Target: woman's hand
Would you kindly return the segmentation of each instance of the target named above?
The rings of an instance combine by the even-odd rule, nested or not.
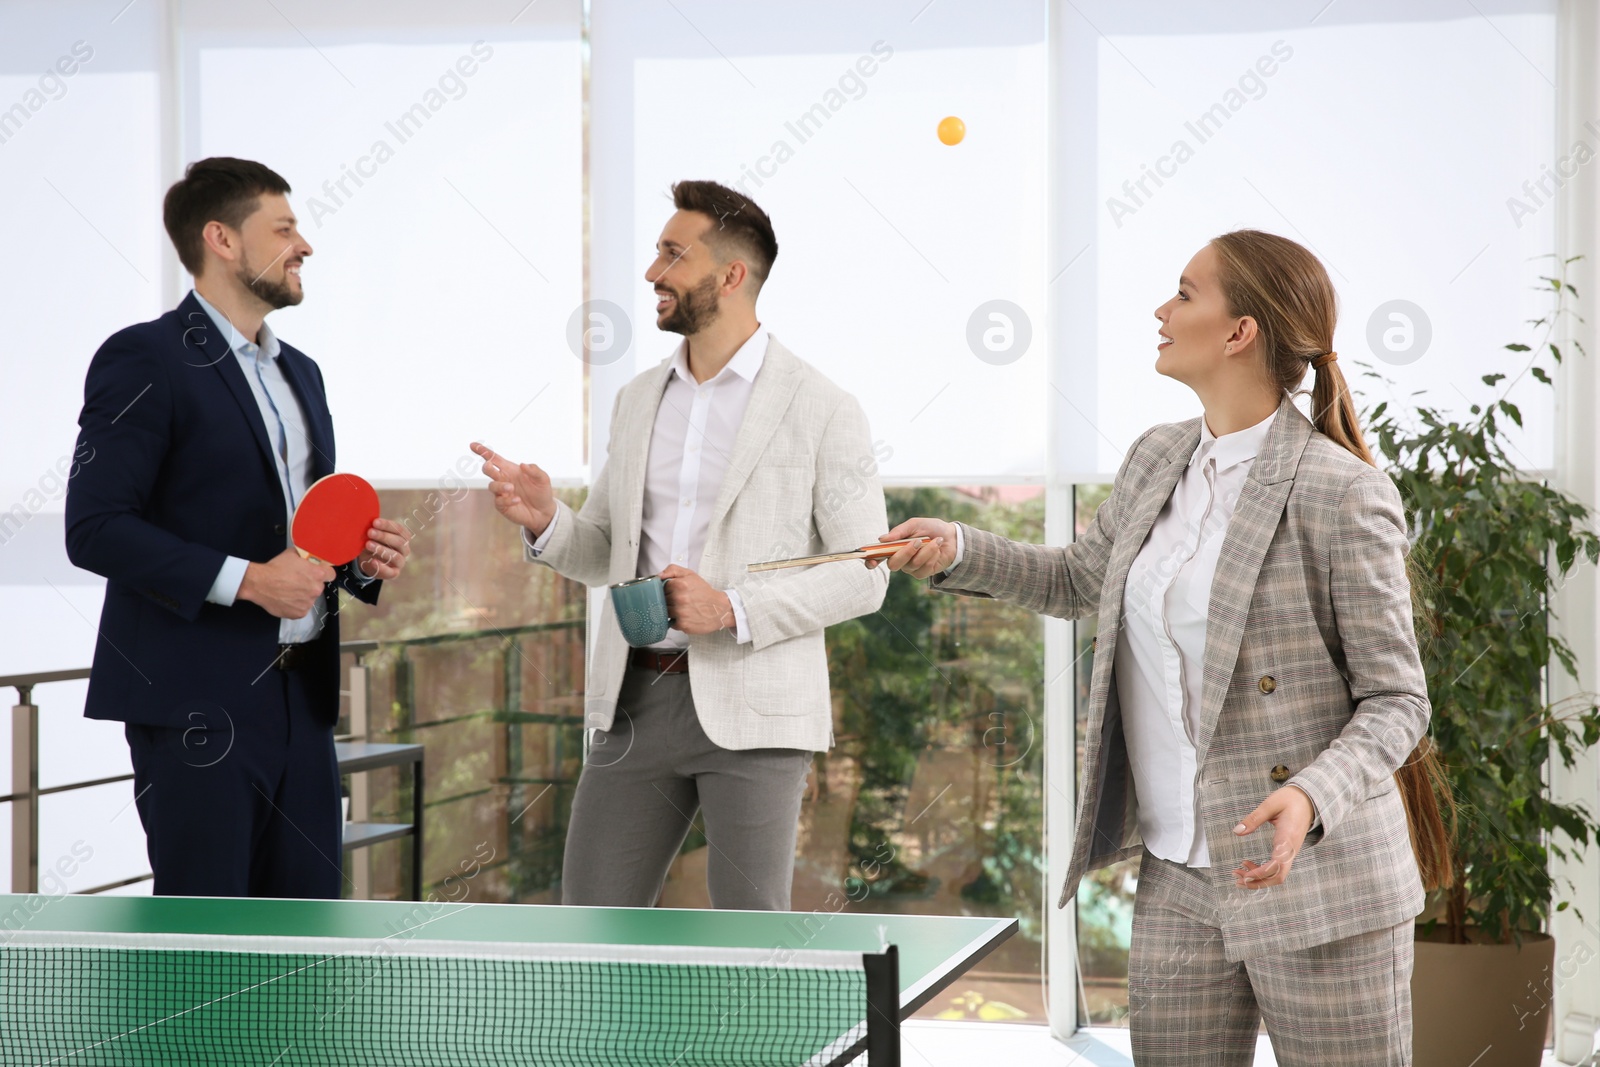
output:
[[[927,578],[942,572],[953,565],[957,541],[953,523],[933,518],[912,518],[900,524],[879,538],[883,542],[920,537],[931,539],[919,545],[905,547],[883,560],[871,559],[865,561],[868,568],[873,568],[885,562],[891,571],[902,571],[916,578]]]
[[[1237,888],[1260,889],[1284,883],[1315,817],[1314,808],[1309,796],[1296,786],[1288,786],[1274,791],[1253,811],[1234,827],[1234,834],[1244,837],[1270,821],[1274,827],[1272,853],[1268,863],[1259,865],[1246,859],[1234,872]]]

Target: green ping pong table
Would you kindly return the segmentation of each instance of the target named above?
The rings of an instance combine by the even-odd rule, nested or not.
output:
[[[1016,930],[1016,919],[864,914],[849,909],[778,913],[451,903],[178,898],[0,896],[0,1065],[260,1064],[264,1067],[334,1064],[392,1067],[496,1064],[751,1067],[760,1064],[898,1064],[898,1024]]]

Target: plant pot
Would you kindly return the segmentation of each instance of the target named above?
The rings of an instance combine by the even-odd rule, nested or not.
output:
[[[1412,983],[1414,1067],[1539,1067],[1549,1026],[1553,988],[1554,941],[1549,935],[1523,932],[1521,945],[1484,942],[1459,945],[1446,942],[1443,929],[1426,936],[1418,930]],[[1469,938],[1479,932],[1469,927]]]

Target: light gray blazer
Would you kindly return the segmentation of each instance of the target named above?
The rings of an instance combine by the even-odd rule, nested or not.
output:
[[[712,513],[699,573],[714,587],[739,591],[753,640],[741,646],[731,630],[690,637],[690,683],[698,718],[711,741],[727,749],[778,747],[824,751],[832,744],[832,716],[823,628],[877,610],[885,597],[889,572],[849,562],[749,574],[748,563],[849,549],[875,542],[887,528],[886,508],[867,421],[858,402],[771,337]],[[639,558],[645,474],[655,417],[672,368],[670,358],[625,385],[615,401],[607,459],[579,512],[561,504],[555,531],[542,554],[528,557],[590,587],[634,579]],[[607,596],[587,671],[586,727],[606,729],[612,724],[628,651]]]
[[[1228,901],[1219,917],[1228,959],[1308,947],[1404,922],[1422,910],[1423,892],[1394,775],[1426,730],[1432,713],[1415,639],[1405,558],[1409,548],[1400,497],[1390,478],[1320,433],[1286,396],[1251,469],[1224,537],[1209,606],[1197,755],[1199,811],[1210,854],[1212,884]],[[1129,450],[1108,497],[1081,538],[1065,549],[1026,545],[964,527],[964,560],[934,585],[945,591],[1002,598],[1047,615],[1072,619],[1099,612],[1074,852],[1059,904],[1071,900],[1084,872],[1140,853],[1137,808],[1113,670],[1128,569],[1200,441],[1199,418],[1149,429]],[[1262,890],[1235,890],[1231,873],[1245,858],[1264,862],[1270,850],[1271,825],[1240,839],[1230,829],[1277,787],[1298,785],[1312,797],[1320,817],[1284,884]]]

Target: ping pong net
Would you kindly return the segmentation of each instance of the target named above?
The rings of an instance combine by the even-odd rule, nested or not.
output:
[[[892,945],[880,955],[821,950],[514,943],[126,932],[22,931],[0,941],[0,1063],[73,1065],[269,1064],[274,1065],[604,1065],[692,1067],[865,1063],[869,1042],[874,1064],[898,1064],[898,956]]]

